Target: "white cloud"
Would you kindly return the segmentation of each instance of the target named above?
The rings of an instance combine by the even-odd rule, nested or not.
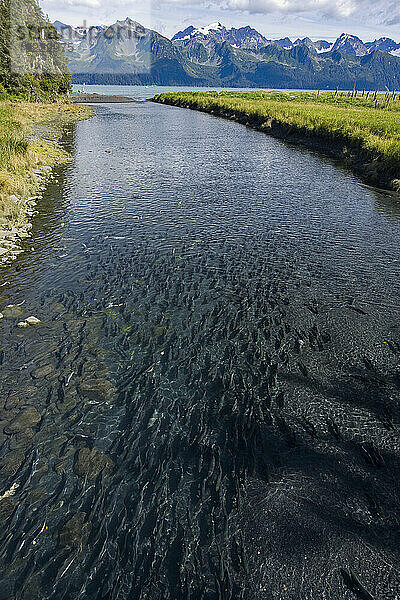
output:
[[[88,7],[92,8],[95,7],[99,7],[103,4],[101,0],[62,0],[62,3],[58,0],[47,0],[46,7],[57,7],[61,8],[76,7]]]
[[[379,24],[393,24],[400,21],[400,3],[396,0],[379,0],[375,2],[368,0],[219,0],[165,0],[165,4],[171,4],[185,8],[193,6],[237,12],[245,12],[251,14],[304,14],[344,20],[358,15],[364,23]],[[156,4],[163,4],[160,0]]]
[[[323,37],[334,39],[344,31],[358,35],[363,39],[367,40],[386,35],[399,41],[400,5],[399,0],[113,0],[40,0],[41,6],[52,18],[76,25],[86,20],[89,24],[110,23],[128,16],[169,36],[190,24],[201,26],[216,21],[221,21],[227,26],[235,26],[252,25],[267,37],[297,36]]]

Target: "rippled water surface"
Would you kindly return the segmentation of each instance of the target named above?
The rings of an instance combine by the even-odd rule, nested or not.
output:
[[[0,351],[0,599],[5,600],[161,600],[400,599],[399,513],[400,489],[399,388],[400,207],[394,196],[365,187],[352,174],[322,157],[284,144],[237,124],[190,111],[147,103],[96,106],[97,117],[66,132],[64,144],[74,152],[74,162],[59,169],[41,201],[28,251],[0,275],[1,346]],[[17,322],[33,314],[43,325],[18,330]],[[23,303],[12,314],[3,307]]]

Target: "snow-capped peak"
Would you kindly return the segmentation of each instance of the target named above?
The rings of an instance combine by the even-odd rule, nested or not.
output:
[[[214,33],[222,32],[226,31],[225,27],[219,22],[218,22],[202,27],[195,28],[191,26],[184,31],[179,33],[174,36],[173,40],[188,40],[198,36],[202,36],[207,37],[210,33]]]
[[[201,27],[195,30],[192,35],[195,33],[200,33],[204,35],[208,35],[211,31],[219,31],[223,29],[224,29],[224,27],[220,22],[216,22],[204,27]]]

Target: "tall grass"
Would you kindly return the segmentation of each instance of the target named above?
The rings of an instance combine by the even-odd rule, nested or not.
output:
[[[187,92],[156,95],[156,101],[190,107],[220,114],[227,110],[226,117],[233,113],[263,123],[266,130],[274,123],[283,125],[306,136],[335,140],[339,140],[364,149],[386,162],[386,165],[400,177],[400,107],[399,94],[395,97],[383,94],[364,96],[351,97],[346,93],[278,92]]]
[[[11,107],[4,104],[0,106],[0,170],[4,169],[11,163],[12,159],[15,155],[20,155],[25,153],[28,145],[26,141],[21,138],[20,130],[22,125],[13,119],[13,112]]]
[[[34,193],[40,181],[36,174],[37,170],[46,165],[50,165],[67,159],[68,155],[58,146],[56,139],[60,132],[60,125],[65,122],[71,122],[90,115],[90,109],[70,104],[49,104],[2,101],[0,105],[0,229],[7,229],[20,226],[26,219],[26,204],[24,200]],[[52,133],[48,132],[46,136],[54,139],[35,139],[34,133],[37,125],[42,123],[53,124]],[[18,197],[21,202],[16,202],[14,196]]]
[[[15,155],[22,155],[27,152],[28,144],[25,140],[18,139],[15,135],[11,134],[11,133],[0,138],[0,170],[7,166]]]

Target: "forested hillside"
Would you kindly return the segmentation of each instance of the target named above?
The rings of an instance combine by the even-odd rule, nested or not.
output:
[[[53,99],[60,93],[64,93],[71,88],[71,82],[64,51],[58,40],[58,35],[52,24],[47,21],[38,5],[32,0],[0,0],[0,86],[0,95],[6,93],[24,97],[30,100],[37,100]]]

